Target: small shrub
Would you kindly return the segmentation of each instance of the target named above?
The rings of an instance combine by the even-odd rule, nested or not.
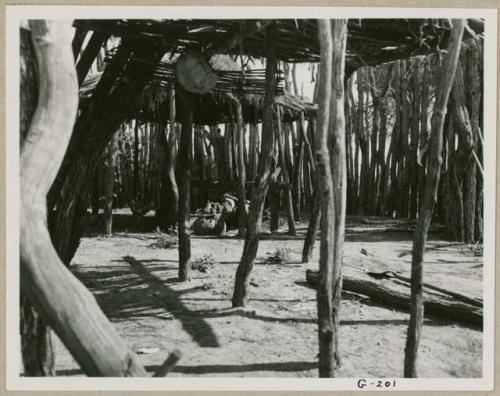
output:
[[[192,262],[192,266],[191,268],[200,272],[207,272],[207,269],[215,264],[215,261],[212,254],[207,254],[209,255],[204,255],[200,258],[197,259]]]
[[[291,255],[291,249],[287,248],[276,248],[274,252],[272,253],[268,253],[268,261],[274,263],[285,263],[290,261]]]
[[[155,248],[169,249],[173,249],[177,248],[178,244],[178,237],[175,235],[170,234],[161,232],[158,228],[156,231],[156,240],[151,246]]]

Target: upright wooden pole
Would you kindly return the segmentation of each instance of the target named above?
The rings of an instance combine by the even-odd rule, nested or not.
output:
[[[118,136],[115,134],[107,148],[104,167],[104,185],[105,193],[104,214],[104,218],[105,232],[106,236],[112,236],[112,220],[113,216],[112,212],[113,204],[114,181],[115,161],[117,148]]]
[[[167,140],[169,149],[168,161],[167,166],[173,201],[171,206],[172,214],[169,218],[176,219],[178,215],[179,197],[179,192],[175,175],[176,160],[177,154],[177,143],[176,120],[176,104],[175,97],[176,93],[174,84],[169,85],[169,135]]]
[[[331,140],[329,147],[332,151],[331,161],[335,210],[333,255],[332,304],[333,328],[333,355],[330,362],[334,364],[334,371],[340,364],[340,356],[338,338],[340,323],[340,308],[342,285],[342,271],[343,249],[345,230],[346,202],[347,181],[346,176],[345,131],[345,112],[344,89],[345,57],[347,33],[347,20],[332,20],[333,62],[331,83],[332,87],[330,107],[330,115],[329,124]],[[324,375],[327,372],[325,367]]]
[[[333,42],[331,32],[331,20],[318,20],[318,30],[320,46],[320,80],[318,96],[318,112],[317,127],[315,139],[315,151],[317,178],[321,210],[323,214],[321,221],[321,241],[319,267],[319,276],[317,292],[319,350],[319,377],[334,377],[336,363],[334,354],[335,348],[333,305],[333,271],[334,253],[333,249],[334,243],[334,192],[333,188],[328,139],[329,129],[330,109],[332,85]]]
[[[191,231],[190,222],[191,178],[193,163],[193,94],[183,91],[183,107],[184,107],[179,152],[180,174],[179,202],[178,223],[178,235],[179,243],[178,247],[179,255],[179,269],[178,276],[180,281],[185,281],[190,279],[191,262],[191,252],[190,237]]]
[[[63,264],[52,244],[46,223],[46,195],[55,178],[68,145],[77,110],[78,96],[78,86],[71,46],[68,40],[70,28],[66,21],[32,20],[30,26],[37,58],[40,82],[39,102],[26,140],[21,148],[20,259],[21,287],[43,318],[57,334],[86,374],[90,376],[146,376],[146,371],[138,364],[134,353],[127,348],[97,304],[95,299],[85,287]]]
[[[267,55],[266,68],[266,91],[265,95],[262,128],[262,146],[259,158],[259,164],[258,175],[256,183],[252,193],[252,197],[249,211],[245,241],[242,257],[236,273],[235,285],[233,294],[232,303],[233,307],[245,306],[248,298],[247,291],[249,277],[257,253],[262,216],[265,198],[268,190],[271,164],[273,159],[273,144],[274,140],[273,121],[274,110],[273,108],[276,85],[276,72],[277,68],[276,47],[276,24],[272,23],[266,29],[267,33],[266,48]]]
[[[283,181],[286,186],[286,188],[284,192],[286,205],[288,225],[288,231],[289,235],[296,235],[296,231],[295,224],[293,208],[292,192],[290,184],[290,180],[288,172],[288,168],[286,163],[285,152],[285,145],[284,143],[285,137],[283,134],[282,122],[281,117],[281,111],[280,106],[276,105],[276,110],[277,134],[279,154],[279,161],[283,178]]]
[[[245,235],[245,229],[247,217],[246,204],[246,193],[245,189],[246,183],[246,175],[244,149],[244,129],[242,109],[241,103],[239,99],[231,93],[229,93],[228,97],[234,108],[234,113],[236,117],[236,129],[234,137],[237,142],[237,149],[238,187],[238,224],[239,236],[242,237]]]
[[[404,376],[408,378],[417,378],[417,358],[421,331],[423,324],[424,315],[422,291],[423,285],[423,259],[428,231],[431,221],[439,184],[440,171],[442,162],[443,134],[443,129],[448,100],[455,76],[463,33],[465,21],[456,19],[452,23],[451,33],[449,39],[448,49],[438,73],[438,80],[436,90],[436,98],[431,123],[431,138],[429,145],[427,172],[425,179],[425,189],[414,238],[412,262],[411,279],[410,320],[407,337],[405,351]]]

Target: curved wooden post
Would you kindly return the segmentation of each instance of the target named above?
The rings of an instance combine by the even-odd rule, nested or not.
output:
[[[64,266],[53,246],[46,225],[46,195],[57,174],[68,145],[77,110],[78,86],[71,45],[68,40],[70,28],[66,22],[60,21],[35,20],[29,22],[37,57],[40,83],[39,96],[45,100],[40,101],[32,120],[27,139],[23,143],[21,153],[21,195],[20,226],[21,288],[45,320],[54,330],[87,375],[94,376],[146,376],[146,371],[137,363],[134,353],[127,348],[97,304],[93,296],[77,278]]]
[[[452,21],[452,28],[449,40],[448,50],[438,73],[438,81],[436,89],[436,96],[431,123],[431,138],[429,145],[427,172],[425,179],[425,189],[414,238],[412,262],[411,279],[410,320],[405,349],[404,377],[409,378],[417,377],[416,364],[421,331],[424,317],[423,298],[423,269],[422,265],[428,231],[431,221],[439,184],[440,172],[442,161],[443,129],[449,96],[453,84],[459,56],[465,21],[456,19]]]
[[[273,119],[274,111],[273,107],[276,84],[276,72],[277,68],[276,47],[275,36],[276,38],[276,27],[275,23],[271,23],[267,29],[267,51],[266,74],[266,92],[264,102],[264,109],[262,127],[262,145],[259,160],[259,167],[257,180],[253,191],[249,211],[245,241],[243,252],[236,274],[235,284],[232,301],[233,307],[245,306],[248,298],[247,291],[249,277],[257,253],[259,238],[258,234],[261,226],[263,207],[269,184],[271,163],[273,159],[274,136]]]

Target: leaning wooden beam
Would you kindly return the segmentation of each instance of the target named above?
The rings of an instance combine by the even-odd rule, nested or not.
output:
[[[450,35],[448,49],[438,73],[438,81],[436,89],[436,96],[431,123],[431,140],[429,146],[427,173],[425,177],[425,187],[423,200],[414,237],[411,278],[411,293],[410,320],[405,349],[404,377],[417,378],[417,371],[416,367],[421,330],[423,323],[424,309],[422,293],[423,283],[423,269],[422,265],[428,231],[431,221],[439,184],[440,171],[442,162],[443,128],[448,101],[456,70],[464,28],[465,20],[452,20],[452,30]]]
[[[153,376],[154,377],[163,377],[167,376],[169,372],[173,369],[182,356],[182,353],[178,350],[176,349],[171,353],[165,361],[156,371]]]
[[[334,355],[336,349],[333,310],[333,273],[334,253],[333,249],[334,241],[334,194],[330,162],[330,155],[328,141],[331,94],[332,88],[331,81],[332,77],[333,43],[331,32],[331,20],[318,20],[318,32],[320,44],[320,80],[318,96],[318,112],[317,127],[315,139],[315,158],[320,204],[323,215],[321,219],[321,238],[319,268],[319,277],[317,291],[319,354],[319,377],[333,377],[339,360]]]
[[[39,96],[45,100],[39,101],[28,134],[21,151],[21,195],[20,226],[21,290],[26,294],[47,323],[51,326],[88,376],[146,376],[146,371],[138,364],[134,353],[126,347],[88,290],[63,264],[53,246],[46,225],[46,195],[55,178],[68,145],[77,110],[78,88],[71,46],[68,40],[69,26],[63,21],[33,20],[30,24],[38,65],[40,84]]]
[[[48,198],[50,208],[56,207],[57,211],[49,211],[49,227],[54,245],[64,263],[69,264],[78,246],[82,224],[82,199],[104,150],[111,138],[135,105],[137,100],[145,85],[151,77],[155,63],[159,62],[163,54],[152,47],[145,45],[137,47],[130,42],[123,40],[112,60],[107,66],[101,77],[92,97],[91,105],[85,107],[79,113],[65,158]],[[125,65],[131,53],[143,59],[143,63]],[[135,83],[131,84],[117,77],[124,74],[129,76]]]
[[[311,261],[315,242],[318,231],[321,213],[316,175],[313,152],[310,142],[307,142],[310,162],[313,172],[313,184],[312,205],[312,209],[304,242],[302,254],[302,263],[306,263]],[[314,136],[315,123],[310,119],[310,126],[313,132],[312,136]],[[319,84],[315,85],[319,87]]]
[[[279,151],[279,160],[282,174],[283,178],[283,183],[287,186],[284,192],[285,196],[287,214],[288,226],[288,235],[296,235],[295,221],[294,218],[293,206],[292,193],[290,184],[290,180],[287,167],[285,155],[285,148],[282,124],[281,115],[281,109],[279,105],[276,106],[276,115],[278,147]]]
[[[72,42],[72,49],[75,63],[77,62],[79,54],[85,39],[88,31],[85,29],[80,28],[76,28],[74,36]]]
[[[244,153],[244,131],[242,107],[240,100],[232,93],[228,93],[227,96],[234,109],[234,113],[236,118],[236,129],[237,149],[238,187],[238,228],[240,237],[244,237],[245,233],[247,216],[246,205],[246,193],[245,189],[246,181],[245,158]]]
[[[91,37],[88,43],[80,57],[79,61],[76,65],[78,80],[79,85],[81,85],[85,79],[99,51],[106,40],[108,36],[102,33],[94,32]]]
[[[180,175],[179,198],[178,221],[178,238],[179,264],[178,277],[180,281],[186,281],[190,279],[191,259],[191,248],[190,239],[191,229],[190,222],[191,176],[193,164],[193,95],[186,91],[182,91],[183,97],[184,118],[182,122],[179,150],[179,161]]]
[[[335,370],[340,364],[340,358],[338,338],[340,319],[340,306],[342,286],[342,265],[345,230],[346,202],[346,189],[347,185],[346,174],[345,134],[344,81],[346,45],[347,35],[347,19],[336,19],[332,21],[333,61],[332,72],[329,128],[332,140],[328,143],[331,151],[331,160],[335,208],[333,258],[333,276],[332,309],[334,330],[333,359],[336,365]]]
[[[269,187],[270,171],[273,158],[274,136],[273,116],[275,112],[273,108],[276,83],[277,57],[276,56],[276,24],[272,23],[266,29],[267,33],[266,48],[267,52],[266,71],[266,92],[264,100],[264,107],[262,125],[262,142],[261,151],[259,157],[259,165],[257,181],[253,189],[247,224],[247,228],[243,252],[236,274],[235,285],[232,300],[233,307],[245,306],[248,298],[247,293],[249,278],[257,254],[259,239],[259,233],[261,225],[265,198]]]
[[[312,203],[312,209],[304,242],[302,254],[302,263],[307,263],[311,261],[315,242],[317,235],[319,227],[321,214],[321,204],[320,206],[318,187],[316,187],[313,192]]]

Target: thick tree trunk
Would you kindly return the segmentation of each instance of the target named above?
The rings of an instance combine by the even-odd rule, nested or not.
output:
[[[190,280],[191,260],[191,247],[190,236],[191,232],[190,221],[191,180],[193,163],[193,95],[184,91],[183,96],[184,117],[182,121],[182,126],[179,149],[180,183],[179,194],[178,233],[179,269],[178,276],[180,281],[185,281]]]
[[[92,376],[146,376],[146,371],[135,361],[135,356],[123,343],[89,291],[65,268],[53,246],[46,225],[45,198],[56,175],[69,141],[77,110],[78,88],[69,39],[70,26],[64,22],[39,20],[30,22],[40,75],[40,95],[44,100],[40,101],[21,152],[21,199],[20,222],[21,288],[44,318],[57,334],[87,375]],[[47,155],[39,155],[40,151]]]
[[[458,60],[464,27],[464,20],[454,19],[452,23],[452,28],[449,40],[448,51],[438,72],[438,80],[436,88],[436,97],[432,119],[431,140],[429,146],[428,168],[426,179],[424,197],[420,211],[413,247],[411,283],[410,321],[408,329],[405,352],[404,376],[413,378],[417,377],[417,357],[422,326],[424,317],[422,292],[423,284],[423,270],[422,266],[428,230],[430,225],[438,188],[442,158],[443,136],[443,128],[448,99],[453,83]]]
[[[273,23],[267,27],[267,33],[266,50],[267,54],[266,67],[266,92],[264,100],[264,104],[262,128],[262,146],[259,158],[259,168],[257,181],[252,192],[252,197],[249,211],[245,241],[242,257],[236,273],[235,285],[232,300],[232,307],[245,306],[248,300],[247,291],[249,276],[252,269],[257,252],[259,238],[258,234],[261,226],[263,207],[269,184],[271,166],[273,158],[274,126],[273,127],[274,104],[274,100],[276,85],[276,72],[277,68],[276,49],[276,25]]]
[[[25,376],[55,376],[55,356],[53,348],[51,331],[25,295],[21,294],[20,322],[21,350]],[[20,34],[20,144],[23,145],[25,139],[36,108],[38,96],[38,81],[35,55],[29,30],[21,29]]]

